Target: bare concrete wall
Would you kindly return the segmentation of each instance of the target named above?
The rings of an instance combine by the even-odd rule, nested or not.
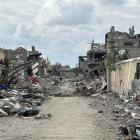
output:
[[[135,77],[137,63],[140,63],[140,60],[131,60],[133,61],[129,61],[119,64],[117,69],[115,71],[111,71],[110,80],[111,81],[107,82],[111,84],[107,86],[111,87],[109,88],[110,90],[111,91],[115,93],[121,93],[119,94],[125,93],[131,90],[131,83],[133,79],[134,81]]]

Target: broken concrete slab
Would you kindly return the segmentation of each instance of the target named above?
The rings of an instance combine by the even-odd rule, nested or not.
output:
[[[38,115],[33,118],[38,119],[47,119],[53,116],[52,115],[51,113],[45,114],[39,113]]]
[[[0,117],[4,117],[9,115],[4,111],[1,109],[0,110]]]
[[[35,116],[39,114],[39,109],[35,108],[31,108],[25,107],[25,108],[18,110],[17,115],[20,116],[26,117]]]

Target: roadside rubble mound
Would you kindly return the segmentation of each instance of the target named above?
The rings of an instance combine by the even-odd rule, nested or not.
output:
[[[125,95],[119,97],[124,100],[125,107],[124,110],[127,115],[128,117],[129,115],[129,119],[125,119],[127,120],[123,122],[119,128],[120,132],[120,134],[124,136],[124,139],[128,139],[129,138],[131,140],[140,140],[140,80],[136,79],[133,81],[132,81],[131,85],[132,89],[131,93],[125,93]]]
[[[107,84],[103,76],[102,76],[100,77],[99,77],[93,80],[89,80],[88,82],[88,80],[80,79],[80,78],[75,81],[76,90],[75,90],[74,94],[76,95],[89,96],[93,95],[97,93],[101,93],[106,92],[107,86]]]
[[[20,85],[19,87],[19,82],[17,86],[16,84],[16,89],[12,90],[3,90],[5,89],[0,90],[0,117],[9,116],[20,116],[27,117],[34,116],[38,115],[40,111],[39,112],[38,106],[42,105],[43,102],[47,97],[49,95],[46,88],[46,82],[40,82],[40,84],[33,85],[28,82],[22,81],[21,87]]]
[[[95,108],[99,111],[97,112],[100,113],[104,115],[107,115],[111,120],[115,121],[116,125],[119,129],[118,128],[119,132],[118,137],[124,139],[140,140],[140,107],[138,103],[140,101],[138,100],[139,96],[134,93],[126,93],[122,95],[111,93],[104,94],[100,93],[97,93],[90,96],[94,99],[94,101],[90,106]]]
[[[140,140],[140,125],[127,125],[129,126],[125,125],[123,125],[118,129],[120,130],[122,135],[124,136],[124,140]]]
[[[23,117],[30,117],[34,116],[36,120],[37,119],[43,119],[52,117],[51,113],[47,114],[42,114],[39,109],[38,107],[41,106],[45,99],[49,96],[55,94],[55,92],[59,90],[60,86],[60,81],[57,79],[59,78],[48,76],[50,77],[37,77],[38,82],[35,84],[32,83],[32,79],[28,79],[26,82],[24,79],[19,79],[17,84],[12,87],[12,89],[5,90],[4,88],[0,89],[0,117],[10,116]]]

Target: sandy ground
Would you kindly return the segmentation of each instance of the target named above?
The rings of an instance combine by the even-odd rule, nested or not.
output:
[[[48,119],[43,119],[37,120],[31,117],[32,118],[20,118],[12,117],[4,118],[0,118],[0,140],[115,140],[116,138],[116,133],[117,129],[114,121],[102,113],[98,113],[98,110],[94,109],[93,107],[91,108],[90,104],[93,103],[93,99],[90,97],[50,97],[49,99],[45,101],[43,105],[41,107],[41,112],[46,113],[44,114],[51,113],[53,117]],[[64,89],[67,90],[67,88]]]

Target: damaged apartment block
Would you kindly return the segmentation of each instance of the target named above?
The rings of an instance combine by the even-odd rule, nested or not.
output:
[[[138,84],[139,86],[138,81],[135,82],[136,79],[139,79],[140,73],[140,49],[140,34],[135,34],[134,25],[133,27],[129,29],[129,33],[116,31],[114,25],[110,30],[105,36],[105,47],[106,45],[108,60],[107,58],[108,63],[107,70],[107,77],[108,91],[110,91],[116,93],[122,94],[127,96],[128,94],[129,93],[134,91],[132,91]],[[111,52],[115,52],[114,54]],[[112,53],[113,55],[110,54]],[[113,70],[112,68],[113,65]]]
[[[91,48],[88,52],[87,50],[87,56],[79,56],[79,67],[82,71],[85,74],[83,75],[87,75],[91,77],[98,76],[104,74],[106,69],[105,64],[105,59],[106,53],[105,46],[103,44],[95,43],[94,42],[94,38],[91,44]]]
[[[107,50],[114,49],[118,50],[121,57],[121,55],[126,55],[124,59],[126,59],[138,57],[140,56],[140,34],[135,34],[134,26],[131,26],[133,27],[129,29],[129,33],[117,31],[115,31],[115,27],[113,25],[110,30],[110,32],[108,32],[105,36],[105,45]]]

